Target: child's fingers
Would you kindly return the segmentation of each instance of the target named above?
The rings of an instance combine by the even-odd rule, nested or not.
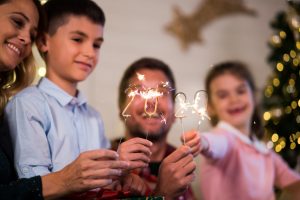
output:
[[[181,159],[182,158],[188,155],[189,153],[190,155],[191,149],[187,146],[182,146],[180,147],[174,151],[174,152],[164,159],[164,162],[170,163],[174,163]]]

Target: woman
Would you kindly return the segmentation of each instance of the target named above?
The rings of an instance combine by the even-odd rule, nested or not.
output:
[[[38,199],[51,199],[60,197],[75,192],[84,191],[99,187],[103,187],[113,182],[113,177],[121,174],[121,170],[127,168],[128,164],[123,161],[116,161],[118,156],[116,152],[108,150],[97,150],[82,153],[77,159],[60,171],[46,175],[42,177],[38,176],[28,179],[21,179],[17,180],[17,175],[13,166],[13,156],[11,143],[9,135],[9,131],[5,122],[5,116],[3,116],[3,110],[9,98],[17,92],[31,83],[34,76],[34,68],[32,64],[33,56],[32,58],[31,48],[38,33],[42,29],[43,20],[39,20],[42,15],[42,11],[41,6],[38,0],[0,0],[0,96],[0,111],[1,115],[0,138],[0,196],[2,200],[7,199],[29,200]],[[103,157],[110,160],[111,168],[107,167],[107,162],[103,161]]]

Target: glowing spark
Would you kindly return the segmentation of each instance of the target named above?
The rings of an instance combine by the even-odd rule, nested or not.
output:
[[[207,113],[207,99],[206,94],[204,90],[200,90],[195,93],[193,103],[188,102],[185,93],[181,92],[177,93],[175,97],[176,104],[178,108],[175,112],[175,117],[180,119],[182,131],[183,143],[185,144],[184,130],[183,123],[183,118],[187,117],[186,112],[190,109],[192,114],[197,114],[199,117],[198,125],[198,129],[199,131],[199,126],[203,120],[204,122],[205,118],[209,120],[210,120],[210,118]],[[205,94],[205,98],[200,98]]]
[[[167,124],[166,123],[166,119],[162,113],[160,115],[161,119],[161,123]]]
[[[125,92],[130,99],[128,104],[125,107],[122,113],[122,117],[127,118],[131,116],[131,115],[126,113],[126,112],[136,96],[139,96],[145,100],[144,106],[144,110],[145,114],[147,114],[148,117],[152,117],[153,115],[157,114],[157,109],[158,101],[159,97],[163,96],[164,94],[168,93],[173,90],[170,86],[168,82],[162,82],[155,87],[157,88],[146,88],[142,85],[130,85],[125,91]],[[154,105],[152,110],[150,112],[149,110],[148,101],[150,100],[154,100]],[[145,80],[145,76],[142,74],[136,73],[138,80],[143,81]]]
[[[145,78],[143,74],[137,73],[136,73],[138,80],[143,81],[145,80]]]

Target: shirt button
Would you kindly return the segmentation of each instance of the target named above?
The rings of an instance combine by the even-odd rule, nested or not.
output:
[[[29,173],[29,167],[25,166],[27,167],[23,167],[22,170],[22,172],[25,174]]]
[[[76,99],[73,98],[71,101],[71,104],[74,105],[77,103]]]

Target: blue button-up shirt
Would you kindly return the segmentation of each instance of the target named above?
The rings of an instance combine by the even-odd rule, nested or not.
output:
[[[30,177],[38,175],[44,175],[61,169],[77,158],[80,153],[89,150],[104,148],[109,148],[110,144],[104,134],[103,122],[98,112],[88,105],[79,91],[77,97],[71,96],[48,79],[43,77],[37,86],[28,87],[16,95],[8,104],[6,108],[6,114],[8,118],[13,143],[15,160],[15,166],[20,177]]]

